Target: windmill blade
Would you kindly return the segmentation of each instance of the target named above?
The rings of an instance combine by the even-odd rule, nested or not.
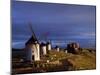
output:
[[[37,40],[36,36],[33,30],[32,25],[33,24],[29,23],[29,28],[32,33],[32,36]]]

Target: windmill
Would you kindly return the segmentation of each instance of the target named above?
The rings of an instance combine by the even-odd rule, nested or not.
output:
[[[31,52],[30,56],[31,54],[30,58],[34,56],[35,57],[31,59],[38,60],[40,60],[40,50],[39,43],[34,32],[32,28],[32,26],[33,25],[29,24],[30,32],[31,30],[32,35],[26,43],[25,43],[27,50],[31,51],[30,54]],[[29,55],[29,54],[28,53],[28,55]]]
[[[51,41],[48,37],[50,34],[50,32],[46,32],[45,34],[44,32],[45,43],[47,41],[46,45],[47,47],[46,46],[47,52],[48,54],[50,49],[51,51]]]

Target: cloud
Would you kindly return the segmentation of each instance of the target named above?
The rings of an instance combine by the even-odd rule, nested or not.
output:
[[[93,36],[97,35],[93,32],[89,33],[83,33],[84,36]]]
[[[24,44],[26,43],[23,41],[18,41],[16,42],[12,42],[12,48],[24,48],[26,46]]]

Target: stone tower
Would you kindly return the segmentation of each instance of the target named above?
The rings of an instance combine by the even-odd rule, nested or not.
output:
[[[67,49],[69,53],[73,53],[76,54],[80,52],[80,47],[79,43],[73,42],[74,43],[67,44]]]

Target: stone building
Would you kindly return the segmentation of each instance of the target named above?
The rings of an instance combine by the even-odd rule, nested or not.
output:
[[[69,53],[73,53],[76,54],[80,52],[80,47],[79,43],[69,43],[71,44],[67,44],[67,49]]]

